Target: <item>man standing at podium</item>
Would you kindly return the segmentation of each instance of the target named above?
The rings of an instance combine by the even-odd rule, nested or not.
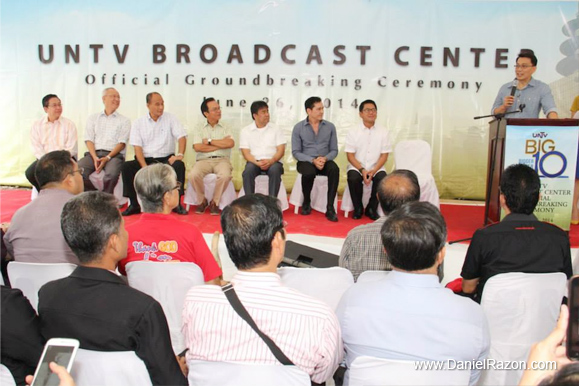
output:
[[[502,114],[517,110],[522,110],[522,112],[509,115],[510,118],[538,118],[541,108],[547,118],[553,119],[557,119],[558,115],[555,102],[550,89],[547,84],[533,78],[532,76],[536,70],[537,62],[537,58],[532,50],[526,49],[522,49],[518,55],[515,67],[516,77],[514,81],[503,85],[500,89],[492,108],[492,114]]]

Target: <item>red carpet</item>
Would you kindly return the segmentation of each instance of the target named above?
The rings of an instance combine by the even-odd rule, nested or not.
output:
[[[371,222],[368,218],[354,220],[343,216],[344,211],[339,211],[339,220],[336,224],[326,220],[324,214],[314,211],[308,216],[294,215],[294,207],[290,205],[289,209],[284,212],[284,219],[288,224],[286,229],[288,233],[295,233],[344,238],[353,227]],[[483,225],[484,206],[441,204],[441,211],[447,223],[449,241],[467,238],[471,237],[475,230]],[[30,201],[30,190],[20,189],[0,190],[0,222],[9,222],[16,210]],[[204,215],[195,215],[192,208],[187,216],[172,214],[177,219],[195,224],[203,233],[212,233],[217,230],[221,231],[219,216],[210,216],[207,211]],[[573,226],[570,233],[571,247],[579,247],[579,226]],[[137,219],[139,215],[126,217],[125,222],[129,224]]]

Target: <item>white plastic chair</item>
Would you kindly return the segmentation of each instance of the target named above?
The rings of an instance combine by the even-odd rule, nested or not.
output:
[[[460,385],[467,386],[469,383],[470,371],[466,370],[416,370],[415,361],[393,360],[364,356],[360,356],[353,361],[351,367],[346,373],[344,385],[355,386],[380,385],[381,386],[411,386],[432,385],[449,386]]]
[[[68,263],[29,263],[13,261],[9,263],[7,268],[9,280],[12,287],[20,289],[27,298],[34,309],[38,312],[38,292],[42,286],[48,282],[67,277],[76,269],[76,265]]]
[[[486,315],[489,327],[491,342],[489,358],[498,361],[526,361],[531,345],[536,342],[543,340],[555,327],[563,297],[566,293],[566,274],[560,273],[530,274],[515,272],[496,275],[487,281],[484,288],[481,305]],[[522,374],[523,370],[498,370],[488,369],[482,373],[479,385],[517,385]]]
[[[99,386],[103,385],[112,386],[153,386],[145,363],[132,351],[106,352],[78,349],[75,360],[71,369],[71,374],[77,386]]]
[[[213,173],[209,173],[204,178],[204,183],[205,197],[209,203],[213,198],[215,187],[215,183],[217,179],[217,175]],[[222,195],[219,204],[219,209],[222,209],[237,198],[234,186],[231,180]],[[183,201],[186,205],[187,212],[191,205],[198,205],[202,203],[197,200],[197,193],[190,181],[189,181],[185,192]]]
[[[184,338],[181,331],[182,325],[182,316],[183,306],[187,291],[192,287],[204,284],[204,277],[200,267],[193,263],[187,262],[164,262],[137,261],[126,264],[126,271],[129,285],[155,298],[161,305],[168,322],[173,350],[177,354],[181,352],[185,347]]]
[[[356,283],[371,282],[372,282],[384,279],[387,276],[390,271],[376,270],[370,270],[362,272],[359,276],[356,282]]]
[[[432,154],[430,145],[426,141],[420,140],[406,140],[398,143],[395,147],[394,153],[396,169],[405,169],[413,171],[417,175],[421,190],[420,201],[430,202],[438,208],[440,208],[440,202],[438,190],[432,172]]]
[[[319,175],[315,177],[311,193],[311,208],[317,211],[324,213],[326,212],[327,204],[328,180],[327,176]],[[299,207],[302,206],[304,198],[302,190],[302,175],[298,173],[291,192],[289,202],[290,203],[295,206],[295,214],[298,214]],[[334,202],[334,210],[337,211],[337,206],[338,198],[337,200],[337,193]]]
[[[342,296],[347,289],[354,284],[352,273],[348,270],[340,267],[322,268],[306,268],[282,267],[277,271],[281,278],[283,284],[287,286],[295,289],[305,294],[318,299],[326,303],[334,310],[335,310]]]
[[[0,385],[5,386],[16,386],[15,380],[12,374],[8,368],[4,365],[0,363]]]
[[[348,185],[346,185],[342,198],[341,205],[341,210],[345,212],[344,214],[345,218],[348,218],[348,213],[354,209],[354,207]],[[362,202],[364,209],[368,204],[370,197],[373,183],[372,181],[369,185],[363,184],[363,191]],[[384,216],[384,214],[379,204],[377,212],[379,216]]]
[[[295,366],[273,365],[269,365],[235,362],[215,362],[194,360],[188,362],[189,373],[188,378],[190,386],[238,386],[242,385],[261,386],[270,386],[274,385],[285,386],[308,386],[312,384],[309,375]]]
[[[269,176],[265,175],[258,175],[255,180],[255,192],[267,195],[269,194]],[[280,187],[277,198],[280,202],[282,212],[286,210],[290,207],[289,206],[287,191],[282,180]],[[241,197],[245,195],[245,192],[243,186],[240,191],[238,197]]]
[[[123,196],[123,186],[122,175],[120,175],[118,181],[115,186],[113,194],[117,200],[119,206],[125,205],[129,200],[128,198]],[[104,187],[104,178],[105,174],[103,170],[99,173],[93,172],[89,177],[89,179],[95,188],[96,188],[100,191],[102,191]]]

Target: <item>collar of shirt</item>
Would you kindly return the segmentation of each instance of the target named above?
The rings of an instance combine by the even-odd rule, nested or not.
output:
[[[103,268],[90,267],[82,266],[78,266],[72,273],[70,276],[76,278],[84,280],[93,280],[100,281],[109,282],[126,285],[123,279],[115,273]]]
[[[106,111],[103,110],[100,114],[100,116],[110,117],[108,116],[116,117],[118,114],[116,110],[112,113],[109,115],[106,114]]]
[[[236,285],[247,287],[259,287],[263,288],[274,287],[278,287],[282,286],[281,278],[277,273],[269,272],[255,272],[239,271],[232,277],[231,282],[235,288]]]
[[[371,131],[376,129],[376,124],[375,124],[371,127],[369,128],[365,126],[363,122],[362,123],[361,121],[360,126],[362,129],[366,129]]]
[[[38,195],[39,196],[55,196],[60,195],[69,196],[72,198],[74,195],[65,189],[57,188],[49,188],[47,189],[41,189]]]
[[[433,274],[417,274],[408,272],[404,272],[393,270],[387,275],[387,279],[399,284],[403,286],[418,287],[427,288],[441,288],[442,286],[439,282],[438,277]]]
[[[220,121],[219,121],[214,125],[216,126],[211,126],[206,120],[206,124],[203,127],[204,129],[213,130],[217,129],[219,126],[219,128],[223,128],[225,126],[221,125]]]
[[[255,122],[253,122],[250,127],[250,129],[251,131],[264,130],[268,129],[270,127],[270,123],[268,122],[265,127],[259,128],[257,127]]]
[[[142,213],[139,220],[153,220],[151,219],[158,220],[174,220],[174,217],[171,216],[163,213]]]
[[[309,121],[309,117],[306,117],[305,121],[305,125],[307,125],[311,126],[310,122]],[[325,125],[325,121],[326,120],[322,119],[319,124],[319,126]]]
[[[518,213],[511,213],[506,216],[505,217],[502,221],[539,221],[537,217],[533,214],[528,214],[530,215]]]
[[[48,119],[48,115],[45,115],[43,118],[42,122],[43,124],[48,123],[53,124],[60,123],[62,116],[62,115],[56,120],[52,122],[51,123]]]
[[[529,87],[536,87],[537,85],[537,81],[533,78],[531,78],[529,82],[527,84],[522,90],[523,90]]]
[[[154,123],[158,123],[162,118],[164,116],[164,112],[161,116],[158,117],[157,121],[154,121],[150,115],[150,112],[148,112],[147,115],[147,119],[152,122]]]

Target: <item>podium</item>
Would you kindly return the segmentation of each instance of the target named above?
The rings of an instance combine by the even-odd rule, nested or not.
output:
[[[576,164],[579,120],[575,119],[529,119],[504,118],[492,120],[489,124],[489,147],[487,173],[487,190],[485,200],[485,212],[484,225],[491,224],[501,220],[501,211],[499,197],[499,182],[505,167],[517,163],[525,163],[537,170],[541,178],[542,190],[542,202],[544,197],[543,189],[546,185],[545,180],[554,180],[559,179],[569,183],[572,198]],[[564,229],[569,229],[569,222],[565,225],[557,224]],[[571,208],[569,205],[568,210],[570,219]],[[550,217],[543,221],[549,221]]]

